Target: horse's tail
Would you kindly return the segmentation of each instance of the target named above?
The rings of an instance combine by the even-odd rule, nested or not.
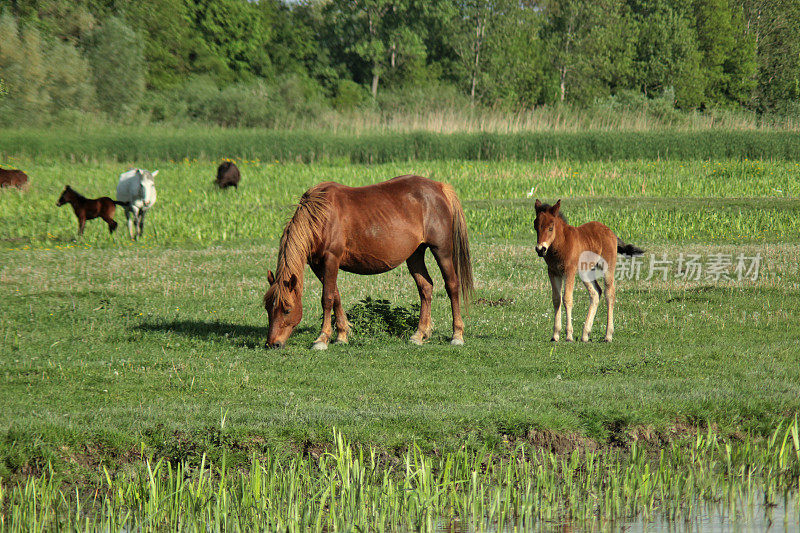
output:
[[[638,256],[644,254],[644,250],[635,246],[631,244],[627,244],[618,238],[617,239],[617,250],[619,254],[630,256]]]
[[[131,203],[129,202],[123,202],[115,200],[112,200],[114,204],[119,206],[126,207],[130,206]]]
[[[452,186],[448,184],[443,184],[443,192],[447,200],[450,205],[453,218],[453,233],[452,237],[453,247],[453,258],[455,270],[460,283],[460,288],[465,308],[468,306],[471,294],[474,290],[474,285],[470,254],[466,221],[463,209],[461,203]]]

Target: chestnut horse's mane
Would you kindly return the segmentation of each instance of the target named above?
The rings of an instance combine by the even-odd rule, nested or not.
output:
[[[304,192],[293,216],[286,226],[280,240],[278,255],[278,263],[275,275],[275,282],[269,288],[264,297],[265,304],[270,297],[274,295],[274,302],[284,305],[288,305],[288,290],[284,282],[289,280],[292,274],[301,277],[314,243],[322,238],[322,233],[329,217],[330,205],[322,183]]]

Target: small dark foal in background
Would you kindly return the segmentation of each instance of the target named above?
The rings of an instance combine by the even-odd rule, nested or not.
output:
[[[79,235],[83,234],[86,221],[96,218],[102,218],[108,225],[109,229],[109,233],[113,233],[118,225],[113,218],[115,213],[116,205],[124,205],[124,202],[116,202],[108,197],[102,197],[95,199],[89,199],[74,191],[68,184],[55,204],[59,207],[67,203],[71,205],[78,220],[79,226]]]

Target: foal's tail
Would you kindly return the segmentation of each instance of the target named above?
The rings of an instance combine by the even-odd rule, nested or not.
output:
[[[617,241],[617,250],[619,254],[630,256],[638,256],[644,254],[644,250],[635,246],[635,245],[625,243],[618,238]]]
[[[471,294],[474,290],[473,275],[472,270],[467,228],[464,212],[459,199],[456,194],[452,186],[448,184],[443,184],[443,192],[450,205],[453,218],[453,233],[452,237],[453,247],[453,258],[456,274],[460,282],[460,288],[465,308],[468,306]]]

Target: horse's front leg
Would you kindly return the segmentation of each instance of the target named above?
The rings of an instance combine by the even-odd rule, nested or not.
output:
[[[427,270],[424,259],[425,249],[422,245],[418,250],[407,259],[407,266],[417,286],[420,298],[420,314],[418,328],[416,332],[410,338],[411,343],[419,345],[430,338],[432,332],[431,309],[432,290],[433,286],[432,280]]]
[[[343,309],[341,302],[340,294],[337,287],[334,300],[334,312],[337,332],[336,343],[345,344],[349,343],[347,337],[351,326]]]
[[[139,213],[137,229],[137,237],[142,237],[143,233],[145,215],[147,211],[143,208]]]
[[[562,293],[563,277],[557,273],[552,271],[548,271],[552,292],[552,300],[554,311],[554,318],[553,335],[551,339],[554,342],[558,342],[560,337],[560,333],[562,329],[562,320],[561,316],[562,310]]]
[[[135,214],[132,209],[126,209],[125,212],[127,225],[130,239],[134,241],[134,224]]]
[[[331,315],[338,291],[337,284],[337,279],[339,267],[339,262],[336,257],[331,254],[327,254],[318,267],[320,271],[318,275],[319,278],[321,273],[322,289],[322,295],[321,300],[323,311],[323,319],[321,332],[318,338],[314,341],[313,348],[317,350],[323,350],[327,349],[332,333]]]

